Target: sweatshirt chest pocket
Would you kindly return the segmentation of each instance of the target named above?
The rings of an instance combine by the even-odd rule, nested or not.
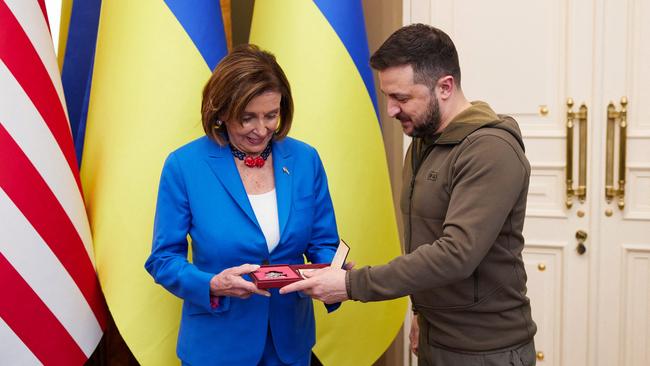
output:
[[[435,169],[428,169],[430,170],[420,172],[416,178],[413,189],[412,200],[412,214],[417,216],[431,219],[442,220],[445,218],[449,202],[450,196],[447,189],[446,175]]]

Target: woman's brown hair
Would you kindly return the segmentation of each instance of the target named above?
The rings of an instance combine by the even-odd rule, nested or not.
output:
[[[246,44],[235,47],[217,66],[203,90],[202,105],[202,125],[206,134],[222,146],[227,143],[225,125],[220,121],[239,121],[248,103],[254,98],[266,92],[274,91],[281,93],[280,112],[280,122],[274,137],[275,141],[287,135],[291,126],[293,114],[293,102],[290,87],[286,76],[273,55],[255,45]]]

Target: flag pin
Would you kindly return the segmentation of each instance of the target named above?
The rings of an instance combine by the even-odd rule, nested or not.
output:
[[[287,167],[283,167],[282,170],[285,174],[290,175],[290,173]]]

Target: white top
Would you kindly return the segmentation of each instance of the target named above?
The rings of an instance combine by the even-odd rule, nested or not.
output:
[[[248,195],[248,197],[258,222],[259,223],[266,240],[269,253],[270,253],[278,246],[280,237],[276,192],[275,188],[269,192],[257,195]]]

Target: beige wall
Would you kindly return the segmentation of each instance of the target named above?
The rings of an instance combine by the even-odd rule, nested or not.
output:
[[[385,97],[380,93],[376,72],[373,72],[375,77],[375,86],[377,90],[378,102],[382,131],[393,192],[393,200],[395,204],[395,209],[401,239],[403,227],[401,217],[398,210],[399,196],[401,189],[401,173],[403,161],[403,134],[400,125],[387,116]],[[382,44],[385,39],[402,25],[402,0],[363,0],[363,5],[370,52],[371,54]],[[402,365],[404,357],[403,330],[398,333],[392,345],[380,359],[376,362],[374,366],[387,366]]]
[[[401,26],[402,22],[402,0],[385,0],[381,1],[371,0],[363,0],[363,4],[370,52],[371,54],[378,48],[379,48],[386,38]],[[402,156],[403,136],[401,126],[393,119],[388,117],[386,113],[386,105],[385,98],[379,90],[379,84],[376,73],[373,71],[378,100],[382,130],[393,191],[394,203],[399,202],[399,193],[401,189],[401,172],[403,160]],[[402,230],[400,214],[396,210],[401,234]]]

